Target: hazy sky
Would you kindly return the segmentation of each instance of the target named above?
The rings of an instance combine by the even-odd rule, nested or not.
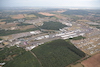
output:
[[[99,7],[100,9],[100,0],[0,0],[0,7],[21,7],[26,6],[39,7],[39,6],[44,7],[86,7],[86,8],[90,7],[94,7],[98,8]]]

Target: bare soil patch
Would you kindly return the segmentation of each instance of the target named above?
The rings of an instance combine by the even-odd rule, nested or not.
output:
[[[86,60],[85,60],[82,62],[80,63],[82,64],[86,67],[100,67],[100,53],[97,54],[91,57]]]
[[[25,18],[23,14],[19,14],[17,15],[12,15],[11,18],[16,19],[20,19]]]
[[[51,14],[46,12],[40,12],[38,13],[46,16],[55,16],[55,14]]]
[[[0,22],[0,25],[2,25],[6,23],[7,22]]]
[[[26,30],[31,28],[35,28],[35,26],[33,25],[29,25],[27,26],[22,26],[21,25],[20,30]]]
[[[4,29],[7,28],[14,27],[17,26],[15,25],[19,23],[7,23],[7,24],[0,25],[0,28]]]

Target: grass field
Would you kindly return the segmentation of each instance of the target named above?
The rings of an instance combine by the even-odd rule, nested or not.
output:
[[[37,17],[33,14],[30,15],[24,14],[25,17],[29,17],[29,18],[33,17]]]
[[[85,54],[76,48],[75,49],[74,45],[70,44],[71,43],[64,41],[66,40],[62,40],[58,39],[60,40],[55,40],[51,42],[46,43],[33,49],[32,52],[34,52],[38,58],[41,62],[43,66],[44,67],[64,67],[72,63],[73,63],[78,60],[85,56]]]

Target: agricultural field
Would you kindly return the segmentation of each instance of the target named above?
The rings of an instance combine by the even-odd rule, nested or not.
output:
[[[17,15],[11,15],[10,17],[13,19],[20,19],[25,18],[23,14],[19,14]]]
[[[22,30],[25,30],[35,28],[37,28],[33,25],[30,25],[26,26],[22,26],[18,29]]]
[[[19,23],[8,23],[6,24],[0,25],[0,28],[5,29],[12,27],[14,27]]]
[[[46,12],[40,12],[38,13],[46,16],[55,16],[55,14],[51,14]]]
[[[34,14],[28,15],[29,14],[24,14],[24,16],[29,18],[36,17]]]
[[[82,51],[81,51],[75,47],[74,46],[74,45],[69,42],[67,42],[64,40],[58,39],[60,40],[55,40],[51,42],[46,43],[33,49],[32,52],[35,53],[38,58],[41,62],[43,67],[64,67],[75,62],[80,59],[86,56],[85,55]]]
[[[100,67],[100,53],[97,54],[81,62],[81,64],[82,64],[86,67]]]
[[[50,17],[55,17],[61,19],[66,17],[60,15],[48,13],[46,12],[39,12],[39,14]]]
[[[0,36],[5,36],[18,33],[27,32],[31,31],[38,30],[38,28],[29,28],[31,29],[21,30],[0,30]]]
[[[7,22],[0,22],[0,25],[2,25],[6,23]]]
[[[33,13],[29,13],[28,15],[32,15],[36,16],[36,18],[40,17],[41,18],[48,17],[48,16],[40,14],[36,12],[31,12]]]

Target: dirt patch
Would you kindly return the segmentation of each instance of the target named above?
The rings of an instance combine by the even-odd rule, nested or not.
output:
[[[0,28],[4,29],[12,27],[13,27],[17,26],[15,25],[19,23],[8,23],[6,24],[0,25]]]
[[[6,23],[7,22],[0,22],[0,25],[2,25]]]
[[[27,26],[22,26],[21,25],[20,30],[26,30],[31,28],[35,28],[35,26],[33,25],[29,25]]]
[[[51,14],[46,12],[40,12],[38,13],[46,16],[55,16],[55,14]]]
[[[46,16],[54,16],[58,18],[63,19],[61,18],[65,19],[65,17],[60,15],[52,14],[44,12],[40,12],[38,13]]]
[[[80,63],[82,64],[86,67],[100,67],[100,53],[98,54],[97,54],[91,57],[86,60],[85,60],[82,62]]]
[[[16,19],[20,19],[25,18],[23,14],[19,14],[17,15],[12,15],[11,18]]]

